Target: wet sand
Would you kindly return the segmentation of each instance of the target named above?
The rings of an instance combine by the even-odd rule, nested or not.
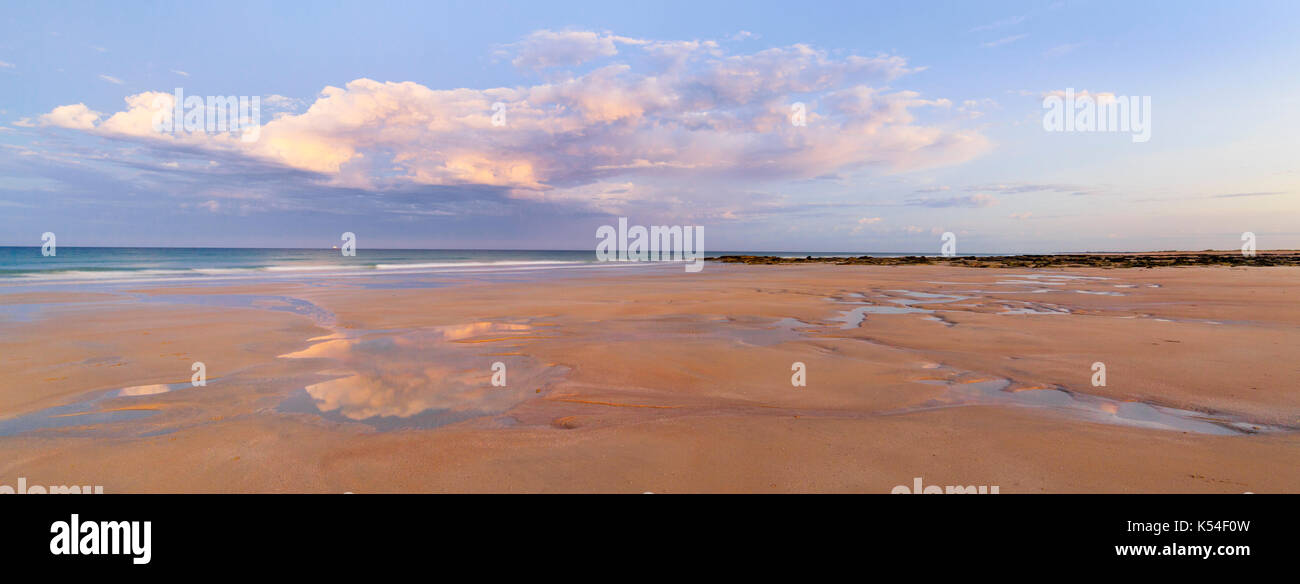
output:
[[[700,274],[673,269],[601,270],[540,279],[409,277],[399,285],[362,279],[51,293],[0,290],[0,477],[38,484],[99,484],[108,492],[887,492],[920,476],[926,485],[998,485],[1001,493],[1076,492],[1300,492],[1300,302],[1300,268],[1232,267],[986,269],[939,265],[709,265]],[[206,364],[207,386],[189,384],[194,361]],[[790,384],[795,361],[806,365],[806,387]],[[1094,362],[1106,364],[1106,386],[1092,385]],[[505,387],[492,385],[496,362],[504,364]]]

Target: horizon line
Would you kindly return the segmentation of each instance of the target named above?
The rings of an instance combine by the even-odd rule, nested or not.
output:
[[[317,250],[334,251],[339,247],[226,246],[193,246],[121,245],[58,245],[64,249],[178,249],[249,250]],[[1033,252],[969,252],[956,255],[1056,255],[1077,254],[1174,253],[1236,252],[1240,249],[1218,249],[1209,248],[1200,250],[1190,249],[1164,249],[1112,251],[1096,250]],[[358,253],[364,250],[379,251],[428,251],[473,252],[493,251],[508,252],[594,252],[594,248],[582,249],[540,248],[431,248],[409,247],[370,247],[357,249]],[[705,254],[775,254],[886,254],[909,255],[935,255],[931,252],[901,251],[859,251],[837,250],[833,251],[732,249],[733,250],[704,251]],[[0,244],[0,248],[31,249],[42,249],[43,245],[12,245]],[[1258,252],[1275,252],[1300,251],[1300,249],[1279,248],[1275,249],[1259,249]]]

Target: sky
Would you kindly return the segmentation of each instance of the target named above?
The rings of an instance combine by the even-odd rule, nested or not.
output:
[[[1300,249],[1300,2],[1115,2],[1072,0],[1033,2],[235,2],[1,2],[0,47],[0,245],[40,245],[43,232],[56,232],[59,246],[331,247],[348,231],[370,248],[589,249],[601,224],[705,226],[705,250],[933,252],[952,231],[961,254],[1240,248],[1243,232],[1255,233],[1259,249]],[[1096,103],[1146,103],[1147,140],[1130,131],[1048,131],[1045,103],[1067,91]],[[157,124],[173,121],[177,91],[208,108],[208,96],[257,97],[260,108],[237,130]]]

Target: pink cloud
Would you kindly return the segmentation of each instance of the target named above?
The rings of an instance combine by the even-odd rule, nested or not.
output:
[[[924,99],[916,92],[879,87],[914,70],[902,56],[838,57],[806,45],[772,48],[749,54],[728,55],[713,41],[655,41],[623,38],[603,33],[538,31],[512,46],[518,66],[555,67],[578,64],[635,51],[650,57],[646,71],[625,63],[611,63],[581,74],[569,73],[537,85],[480,89],[433,89],[417,83],[356,79],[341,87],[327,86],[302,113],[283,113],[261,126],[258,140],[244,144],[237,136],[195,133],[158,134],[151,123],[160,108],[171,108],[168,94],[144,93],[127,97],[127,109],[106,118],[80,104],[60,107],[42,117],[42,123],[118,137],[176,143],[241,155],[268,163],[317,173],[331,184],[369,188],[406,184],[437,185],[482,185],[506,188],[517,197],[561,201],[593,201],[602,208],[651,191],[622,185],[649,180],[690,183],[698,178],[715,177],[746,181],[773,181],[808,178],[865,166],[892,172],[962,163],[989,150],[989,141],[975,129],[917,123],[915,112],[922,108],[944,113],[952,104],[946,99]],[[807,103],[806,126],[791,123],[794,103]],[[992,200],[975,200],[977,206],[992,204]]]

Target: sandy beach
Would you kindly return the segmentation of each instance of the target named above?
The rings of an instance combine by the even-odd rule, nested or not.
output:
[[[997,485],[1001,493],[1134,492],[1300,492],[1300,302],[1300,270],[1294,267],[972,268],[942,265],[733,265],[710,262],[701,274],[666,267],[559,271],[551,276],[406,276],[399,282],[363,278],[192,285],[159,284],[90,291],[0,290],[0,478],[47,484],[97,484],[107,492],[815,492],[886,493],[921,476],[926,485]],[[191,384],[193,362],[205,364],[206,386]],[[1105,386],[1094,384],[1096,362],[1105,365]],[[496,363],[503,365],[504,385],[493,385]],[[799,362],[807,385],[791,384]]]

